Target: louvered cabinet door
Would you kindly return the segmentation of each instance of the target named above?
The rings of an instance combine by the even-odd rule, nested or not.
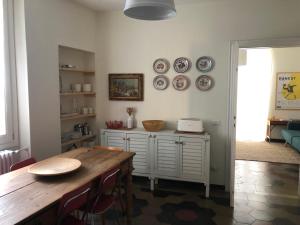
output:
[[[136,175],[141,175],[150,173],[150,168],[149,147],[149,141],[148,134],[141,134],[127,133],[127,151],[134,152],[137,154],[133,157],[133,165],[134,169],[133,174]]]
[[[181,176],[185,178],[190,178],[196,180],[202,180],[205,176],[205,143],[206,143],[203,139],[197,138],[184,137],[180,137],[181,151],[181,164],[182,169],[181,172]]]
[[[120,148],[124,150],[126,150],[126,134],[123,132],[114,132],[105,131],[102,135],[102,145],[112,147],[116,147]]]
[[[154,163],[155,163],[154,170],[157,175],[165,177],[178,177],[179,175],[179,152],[178,137],[174,136],[172,136],[158,135],[158,136],[154,138],[154,158],[155,156]]]

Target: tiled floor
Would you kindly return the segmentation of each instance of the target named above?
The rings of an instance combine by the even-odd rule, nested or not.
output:
[[[229,208],[229,194],[217,188],[212,188],[210,200],[203,198],[204,192],[203,185],[191,183],[168,181],[160,181],[156,191],[152,193],[148,190],[149,185],[147,179],[135,179],[134,186],[134,202],[133,225],[160,225],[164,224],[177,225],[244,225],[248,224],[255,225],[300,225],[300,201],[297,195],[298,175],[299,170],[297,165],[292,165],[236,160],[236,190],[235,209]],[[111,224],[113,220],[119,214],[115,211],[110,211],[107,216]],[[120,219],[121,225],[126,223]]]

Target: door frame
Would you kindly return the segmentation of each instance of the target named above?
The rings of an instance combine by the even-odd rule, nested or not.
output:
[[[229,83],[229,90],[228,115],[227,122],[228,120],[228,133],[227,146],[229,151],[227,151],[227,162],[230,161],[229,165],[227,169],[229,176],[227,179],[229,183],[226,185],[229,187],[230,195],[230,206],[233,207],[234,205],[234,195],[235,173],[235,168],[236,136],[236,131],[235,127],[237,100],[237,88],[238,70],[238,66],[239,48],[277,48],[296,47],[300,47],[300,37],[293,37],[291,38],[269,39],[245,40],[232,40],[230,43],[230,71],[228,85]],[[300,166],[299,169],[300,172]]]

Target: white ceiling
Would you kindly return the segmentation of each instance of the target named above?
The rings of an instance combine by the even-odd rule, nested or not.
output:
[[[124,8],[125,0],[71,0],[77,2],[82,5],[91,9],[98,11],[104,11],[121,10]],[[175,4],[185,4],[201,2],[218,1],[230,1],[228,0],[175,0]]]

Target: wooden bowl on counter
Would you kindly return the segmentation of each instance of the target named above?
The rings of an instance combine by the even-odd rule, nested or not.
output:
[[[146,121],[142,121],[143,126],[146,131],[155,132],[162,130],[165,126],[165,122],[161,120],[144,120]]]

